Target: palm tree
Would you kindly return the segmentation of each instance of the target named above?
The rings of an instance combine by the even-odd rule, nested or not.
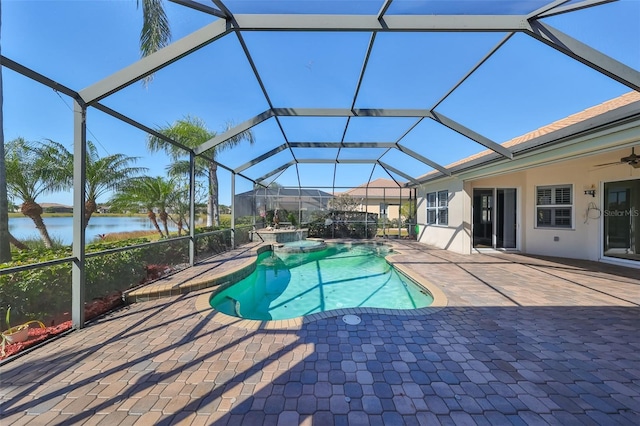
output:
[[[97,148],[91,141],[87,141],[86,180],[85,222],[84,226],[86,227],[93,213],[97,212],[97,199],[109,191],[116,190],[133,176],[148,170],[143,167],[134,167],[130,166],[137,161],[138,157],[129,157],[123,154],[115,154],[104,157],[99,157]]]
[[[175,180],[173,179],[166,180],[161,177],[156,177],[151,188],[156,195],[157,201],[157,205],[159,212],[159,217],[163,225],[166,237],[169,238],[168,221],[169,216],[167,211],[174,199],[176,190]]]
[[[42,218],[43,209],[35,200],[41,195],[69,189],[68,160],[68,153],[64,147],[56,142],[40,143],[28,142],[22,138],[18,138],[11,141],[6,145],[5,160],[7,189],[9,194],[18,199],[22,200],[21,211],[24,215],[32,219],[46,247],[51,248],[53,244]]]
[[[161,177],[157,177],[141,176],[143,177],[132,178],[119,187],[118,191],[113,197],[110,202],[114,208],[123,210],[128,209],[138,209],[142,208],[146,209],[148,217],[161,237],[169,236],[168,225],[168,215],[167,211],[172,195],[175,191],[175,185],[173,180],[166,180]],[[154,211],[157,207],[159,211],[159,218],[163,225],[166,234],[163,233],[157,221],[158,217]]]
[[[236,146],[244,141],[254,144],[254,136],[250,129],[239,134],[209,150],[196,159],[196,175],[207,178],[208,186],[207,226],[219,226],[219,205],[218,200],[219,196],[216,157],[219,152]],[[177,121],[173,125],[157,128],[158,132],[190,148],[194,148],[215,137],[217,133],[208,129],[204,121],[196,117],[185,116],[185,118]],[[148,148],[153,152],[162,150],[169,154],[174,163],[167,168],[171,175],[179,175],[189,171],[189,162],[183,159],[185,154],[184,150],[175,146],[156,136],[150,135],[147,141]],[[232,126],[228,123],[227,129]]]

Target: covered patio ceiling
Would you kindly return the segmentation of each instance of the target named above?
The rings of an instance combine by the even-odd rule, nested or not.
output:
[[[204,15],[211,22],[160,50],[77,92],[3,55],[1,64],[74,98],[82,108],[91,107],[147,132],[179,145],[158,133],[151,124],[135,118],[136,111],[123,111],[121,97],[135,83],[166,68],[184,66],[184,80],[201,71],[189,65],[188,58],[213,53],[210,46],[230,42],[251,72],[239,74],[237,83],[212,77],[214,85],[238,84],[253,92],[252,115],[240,118],[239,123],[188,153],[200,155],[249,129],[259,134],[253,146],[246,142],[215,157],[220,166],[251,181],[265,186],[280,179],[304,187],[318,184],[305,176],[321,174],[326,187],[342,186],[341,170],[353,169],[361,182],[380,177],[392,178],[400,186],[416,186],[429,171],[448,176],[456,171],[446,165],[486,149],[495,153],[491,161],[514,159],[514,152],[501,143],[577,111],[562,107],[567,94],[534,102],[527,97],[550,89],[537,76],[548,74],[555,80],[554,61],[560,60],[572,73],[563,75],[570,90],[594,91],[592,98],[576,92],[580,109],[632,90],[640,91],[640,73],[630,61],[618,60],[560,29],[563,17],[606,6],[609,0],[538,0],[509,2],[508,8],[501,2],[375,0],[351,2],[223,1],[170,0]],[[511,104],[503,99],[491,100],[493,87],[512,93]],[[604,82],[605,87],[597,92],[588,81],[575,83],[586,77]],[[587,131],[609,123],[593,121],[576,131]],[[411,54],[398,56],[393,52],[410,46]],[[212,90],[209,102],[225,104]],[[305,32],[305,46],[296,46],[296,40]],[[512,118],[513,109],[520,119]]]

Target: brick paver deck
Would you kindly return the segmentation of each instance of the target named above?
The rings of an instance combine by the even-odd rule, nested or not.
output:
[[[196,310],[196,302],[209,288],[130,305],[68,335],[0,367],[0,414],[3,425],[99,424],[103,425],[152,424],[334,425],[503,424],[640,424],[640,272],[636,269],[562,259],[545,259],[513,254],[460,255],[398,240],[393,243],[403,255],[396,261],[439,286],[447,297],[447,306],[419,316],[365,312],[359,325],[346,325],[338,315],[275,329],[219,321],[213,312]]]

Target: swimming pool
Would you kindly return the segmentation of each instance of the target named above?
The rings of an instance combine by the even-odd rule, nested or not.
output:
[[[383,257],[390,252],[385,246],[369,245],[328,244],[325,249],[308,253],[266,252],[259,255],[256,270],[246,278],[219,292],[213,294],[209,302],[212,307],[228,315],[255,320],[275,320],[288,319],[336,309],[363,307],[398,309],[415,309],[429,306],[434,298],[423,288],[395,270]]]

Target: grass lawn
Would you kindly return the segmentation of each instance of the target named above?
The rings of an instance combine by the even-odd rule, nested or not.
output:
[[[388,228],[384,230],[382,229],[378,229],[376,235],[376,236],[380,237],[384,237],[385,235],[390,236],[396,236],[400,235],[402,237],[408,236],[409,234],[407,229],[405,228],[401,228],[400,230],[400,234],[398,234],[398,228]]]

